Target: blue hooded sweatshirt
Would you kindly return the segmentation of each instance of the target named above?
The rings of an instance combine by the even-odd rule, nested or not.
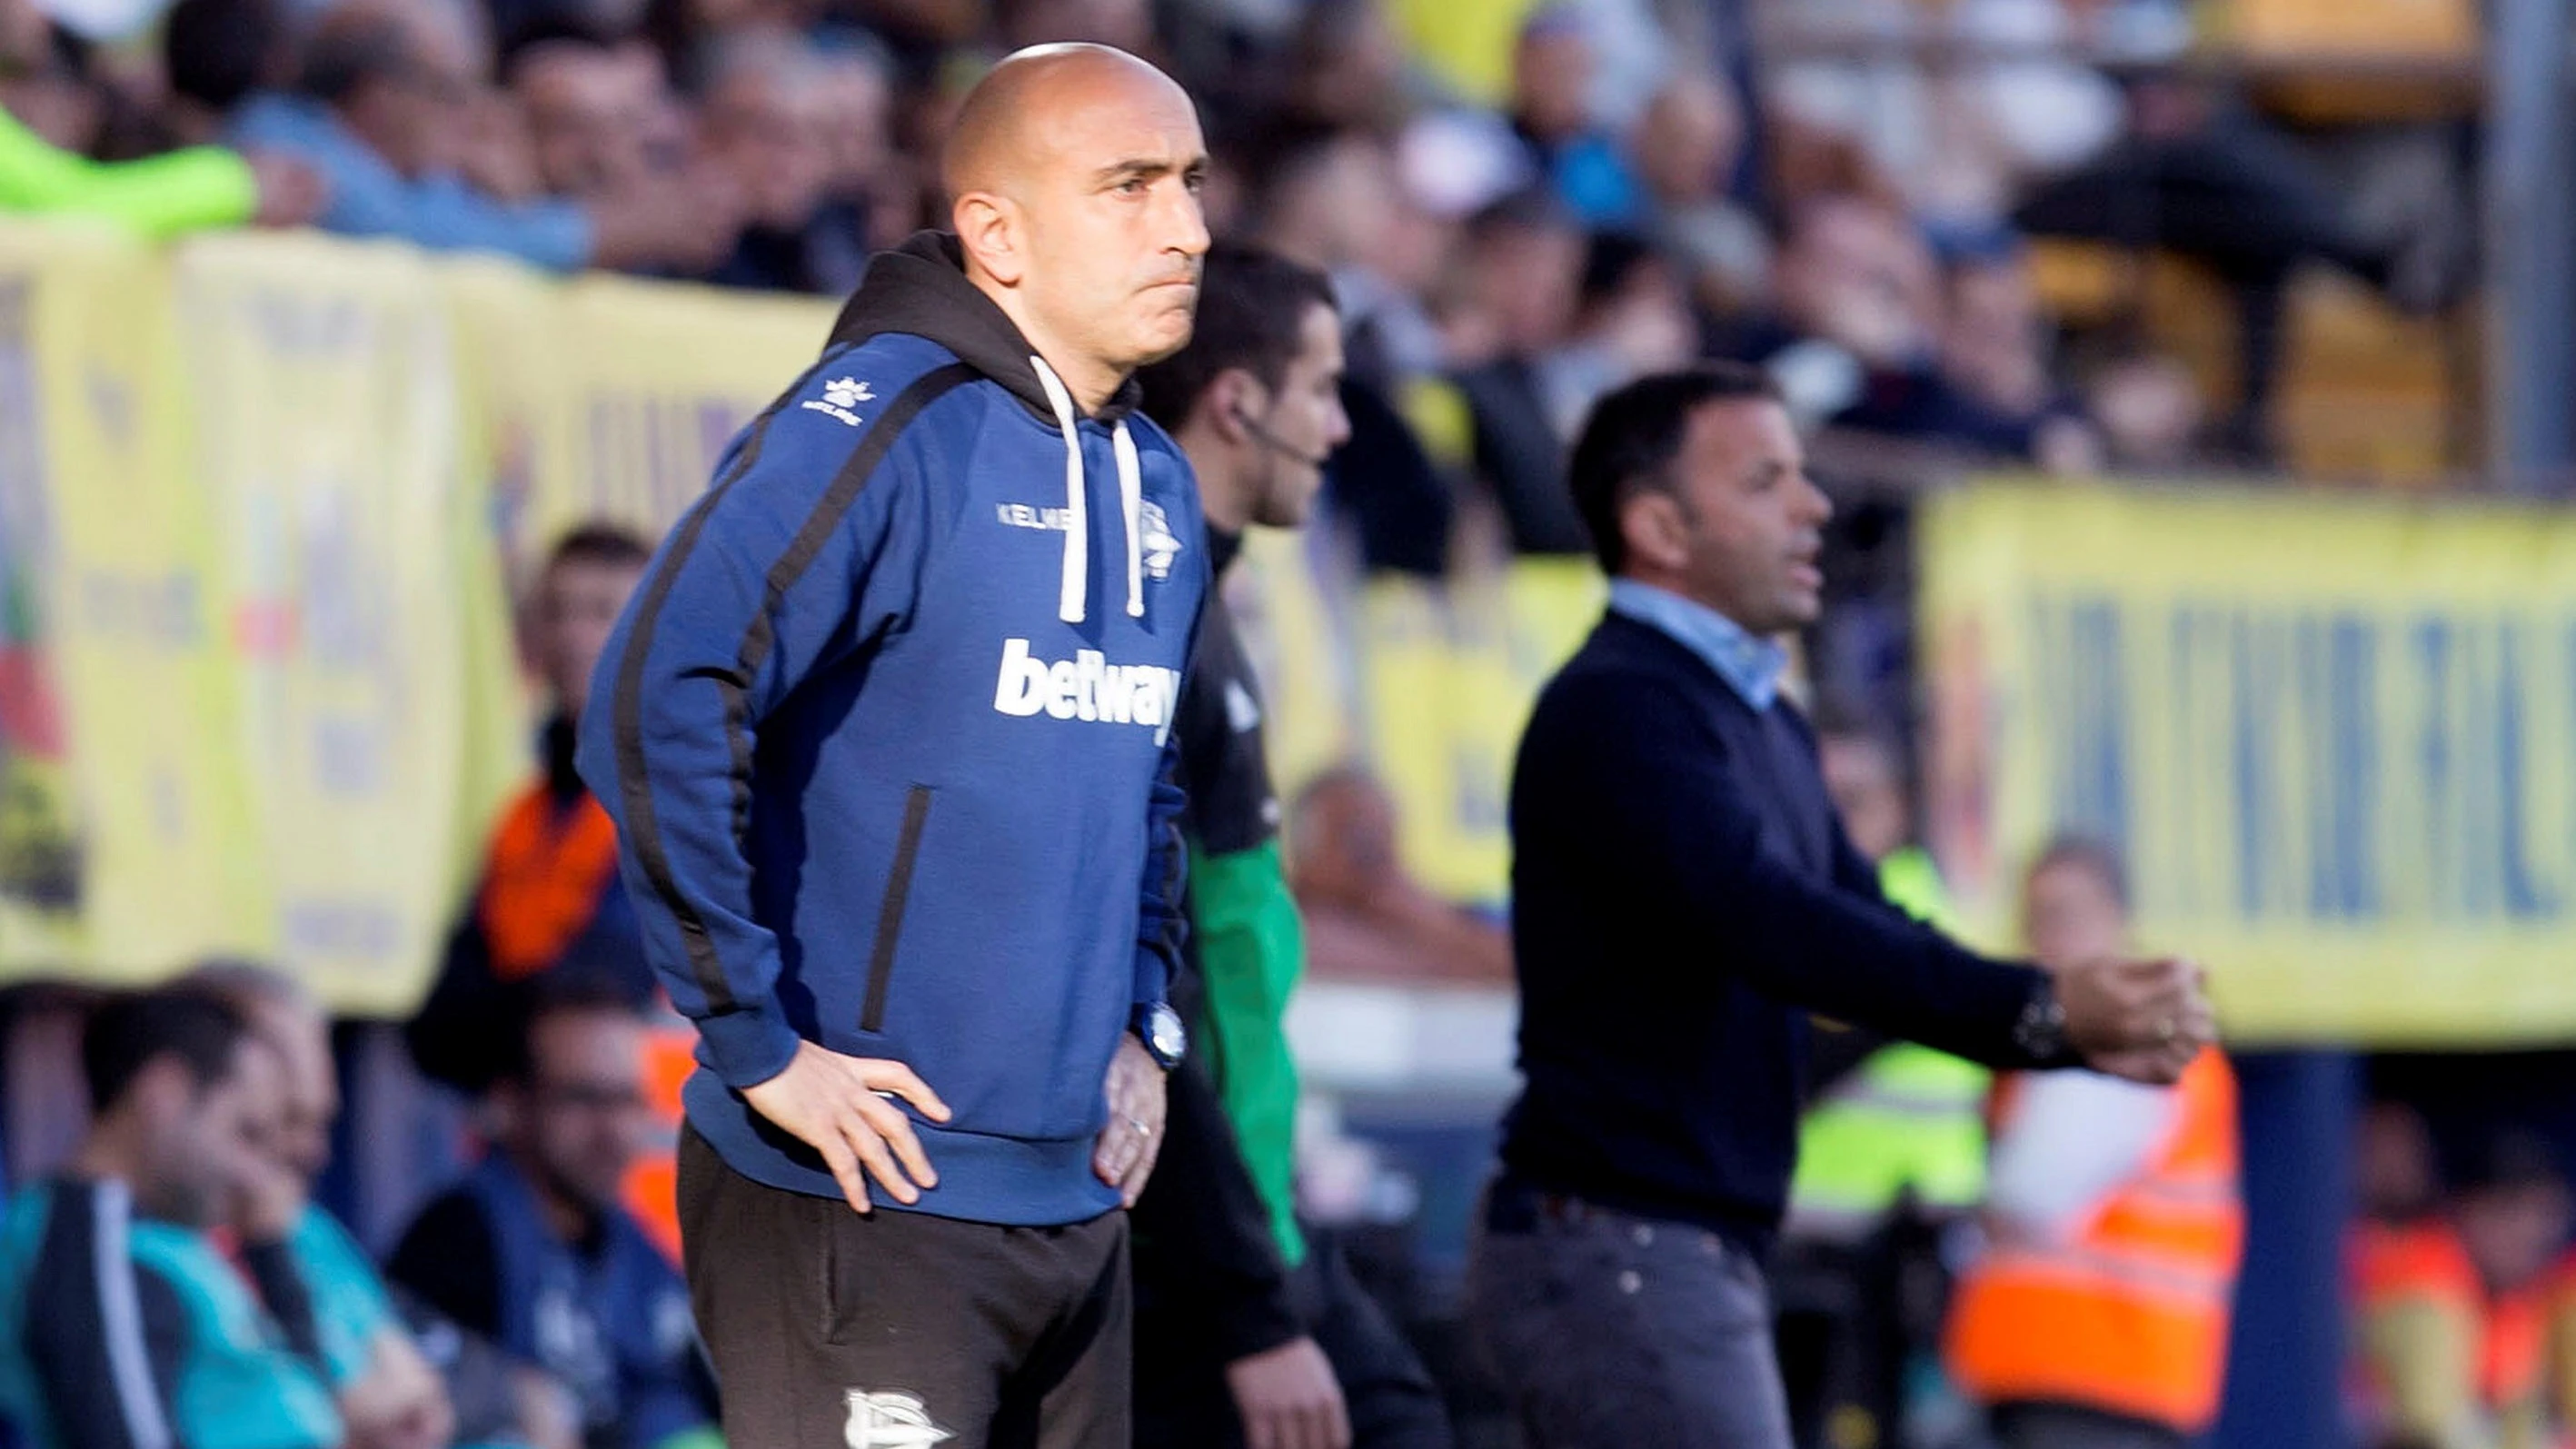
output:
[[[1003,312],[965,278],[954,238],[926,232],[874,262],[818,363],[730,444],[711,489],[664,541],[605,650],[581,726],[580,771],[619,825],[623,871],[653,967],[701,1034],[687,1118],[734,1170],[776,1188],[840,1197],[819,1155],[753,1111],[740,1093],[783,1070],[800,1042],[910,1065],[954,1111],[948,1124],[914,1123],[939,1178],[917,1210],[996,1225],[1058,1225],[1096,1218],[1120,1200],[1091,1170],[1109,1062],[1137,1007],[1162,1001],[1180,948],[1181,854],[1171,721],[1208,578],[1196,483],[1178,446],[1138,412],[1134,382],[1086,417]]]

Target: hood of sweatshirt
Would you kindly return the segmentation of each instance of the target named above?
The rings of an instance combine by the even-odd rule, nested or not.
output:
[[[961,243],[953,234],[926,230],[876,258],[835,322],[829,346],[855,345],[882,333],[915,335],[941,345],[1058,429],[1065,447],[1067,525],[1064,537],[1059,612],[1065,623],[1082,623],[1087,607],[1089,513],[1079,424],[1085,420],[1062,382],[1003,310],[966,277]],[[1135,618],[1144,614],[1141,468],[1127,422],[1142,393],[1132,375],[1090,419],[1110,430],[1126,546],[1126,613]]]

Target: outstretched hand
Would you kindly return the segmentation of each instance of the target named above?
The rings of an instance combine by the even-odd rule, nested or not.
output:
[[[2058,973],[2056,988],[2065,1019],[2067,1041],[2095,1070],[2152,1085],[2170,1085],[2217,1036],[2216,1019],[2204,991],[2204,972],[2187,961],[2169,958],[2157,960],[2097,960]]]

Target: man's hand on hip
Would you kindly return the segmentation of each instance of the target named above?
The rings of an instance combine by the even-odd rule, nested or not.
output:
[[[1224,1368],[1225,1379],[1244,1422],[1247,1449],[1349,1449],[1352,1439],[1345,1401],[1331,1364],[1311,1337],[1301,1337],[1280,1346],[1233,1361]]]
[[[1102,1181],[1120,1189],[1125,1207],[1135,1207],[1158,1155],[1166,1122],[1166,1073],[1131,1032],[1122,1036],[1106,1077],[1105,1093],[1110,1115],[1095,1148],[1094,1167]]]
[[[936,1186],[937,1178],[906,1115],[889,1098],[906,1100],[933,1122],[947,1122],[951,1110],[908,1066],[896,1061],[845,1056],[803,1040],[785,1070],[742,1093],[755,1110],[820,1153],[854,1209],[864,1215],[872,1211],[862,1167],[897,1201],[909,1205],[918,1202],[921,1189]]]
[[[2153,1085],[2170,1085],[2217,1036],[2215,1018],[2203,989],[2203,972],[2188,962],[2171,958],[2156,960],[2098,960],[2059,972],[2055,989],[2065,1016],[2066,1040],[2095,1070]]]

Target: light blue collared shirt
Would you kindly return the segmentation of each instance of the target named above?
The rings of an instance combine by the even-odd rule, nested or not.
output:
[[[1680,595],[1630,578],[1617,578],[1609,586],[1609,610],[1659,630],[1697,655],[1758,713],[1768,710],[1775,700],[1790,656],[1781,644],[1756,637],[1718,611]]]

